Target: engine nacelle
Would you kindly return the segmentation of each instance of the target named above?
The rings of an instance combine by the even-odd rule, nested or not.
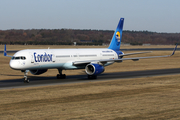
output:
[[[104,73],[104,69],[105,70],[103,66],[98,64],[88,64],[87,66],[86,64],[85,71],[88,75],[97,75],[102,73],[103,71]]]
[[[47,72],[48,69],[42,69],[38,70],[30,70],[31,74],[35,75],[39,75],[44,73]]]

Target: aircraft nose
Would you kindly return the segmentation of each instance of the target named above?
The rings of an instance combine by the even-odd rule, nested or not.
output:
[[[11,60],[9,64],[12,69],[18,69],[18,65],[19,66],[17,62],[18,61],[15,61]]]
[[[10,66],[10,68],[14,69],[15,68],[15,64],[14,66],[12,59],[9,64]]]

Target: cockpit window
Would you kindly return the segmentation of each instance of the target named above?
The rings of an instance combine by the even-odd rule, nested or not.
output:
[[[20,57],[15,57],[15,61],[16,60],[20,59]]]
[[[17,57],[13,57],[10,59],[15,60],[21,60],[19,59],[24,60],[27,58],[23,56],[19,56]]]
[[[25,57],[21,57],[22,61],[23,60],[27,59]]]

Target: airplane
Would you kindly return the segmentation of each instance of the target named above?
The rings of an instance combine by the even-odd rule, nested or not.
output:
[[[175,52],[177,47],[177,44],[172,53],[171,55],[157,56],[140,57],[126,58],[122,58],[125,56],[137,54],[150,53],[148,52],[140,52],[124,54],[120,49],[121,42],[123,29],[124,19],[125,18],[120,18],[118,25],[112,37],[110,44],[108,48],[101,48],[97,49],[93,48],[89,49],[29,49],[21,50],[17,52],[12,56],[7,55],[6,49],[6,45],[4,45],[4,56],[11,57],[10,63],[9,64],[12,69],[17,70],[24,72],[24,82],[29,84],[29,80],[27,75],[30,70],[31,74],[35,75],[39,75],[45,73],[49,69],[58,69],[59,74],[57,74],[57,79],[65,79],[66,75],[61,73],[63,70],[67,70],[84,69],[88,77],[88,79],[96,79],[99,74],[103,73],[105,69],[104,67],[112,64],[116,62],[122,62],[125,60],[131,60],[136,61],[140,59],[155,58],[164,57],[168,57],[173,56]]]

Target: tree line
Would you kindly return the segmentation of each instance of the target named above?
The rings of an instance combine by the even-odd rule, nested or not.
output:
[[[13,29],[11,30],[0,30],[0,44],[18,44],[22,45],[26,44],[33,45],[73,45],[75,41],[77,45],[96,45],[109,44],[114,32],[115,31],[107,30],[81,30],[75,29],[77,30],[69,29],[41,29],[21,30]],[[166,45],[180,43],[180,33],[161,33],[146,31],[123,31],[122,40],[123,43],[129,43],[132,45],[152,44],[156,45],[160,44],[161,45]]]

